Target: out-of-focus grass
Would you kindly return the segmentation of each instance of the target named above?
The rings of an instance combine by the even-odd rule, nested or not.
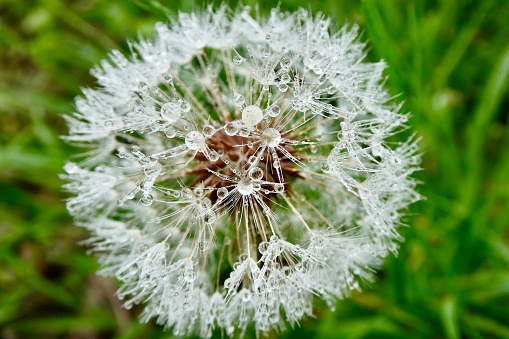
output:
[[[356,0],[300,2],[296,0],[286,0],[280,5],[283,10],[293,10],[300,6],[330,15],[339,26],[346,22],[359,23],[370,46],[369,60],[384,58],[388,65],[388,86],[405,101],[404,109],[412,113],[411,126],[422,138],[423,170],[416,176],[425,183],[418,188],[428,199],[412,206],[406,221],[410,227],[401,230],[406,239],[397,258],[389,258],[376,283],[347,300],[338,302],[335,313],[317,303],[316,318],[303,321],[300,328],[284,333],[282,337],[349,338],[509,338],[509,20],[509,2],[504,0],[470,1],[410,1]],[[135,310],[125,311],[114,297],[115,282],[95,276],[96,264],[76,242],[87,237],[84,231],[74,226],[64,207],[65,198],[58,175],[64,162],[77,152],[61,142],[58,136],[67,133],[60,114],[73,111],[72,101],[81,86],[95,86],[94,81],[87,71],[113,48],[126,49],[125,38],[135,38],[138,32],[150,36],[154,22],[176,14],[178,10],[189,11],[203,6],[185,1],[172,1],[166,8],[154,0],[122,1],[0,0],[0,338],[166,338],[172,336],[153,324],[138,324]],[[274,4],[265,3],[259,10],[266,13]]]

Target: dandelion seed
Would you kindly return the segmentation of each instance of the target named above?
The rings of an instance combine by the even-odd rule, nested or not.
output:
[[[411,140],[392,146],[384,140],[403,129],[406,117],[382,87],[384,63],[362,63],[364,44],[358,42],[358,26],[344,27],[338,32],[330,31],[328,19],[300,10],[293,14],[274,11],[265,19],[251,17],[247,6],[235,11],[225,6],[194,14],[181,13],[172,26],[156,24],[156,39],[130,43],[132,56],[127,58],[117,51],[92,71],[101,88],[84,90],[84,98],[76,99],[77,114],[67,117],[70,133],[68,140],[91,149],[79,164],[69,163],[65,166],[66,189],[76,195],[66,203],[71,214],[93,234],[87,242],[98,254],[103,274],[116,277],[122,284],[117,293],[127,309],[143,303],[143,322],[152,318],[178,335],[196,334],[208,339],[216,328],[228,335],[243,334],[251,323],[260,334],[296,323],[311,312],[314,297],[323,298],[333,309],[335,301],[360,288],[359,281],[373,279],[373,273],[384,257],[397,251],[402,210],[421,197],[414,190],[416,183],[410,176],[419,164],[417,141]]]

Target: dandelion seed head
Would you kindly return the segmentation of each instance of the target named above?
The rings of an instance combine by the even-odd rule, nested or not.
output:
[[[412,175],[420,162],[416,138],[390,144],[385,140],[405,129],[406,116],[383,87],[385,62],[364,63],[364,45],[358,41],[358,26],[347,26],[333,32],[328,19],[302,10],[285,14],[275,9],[266,18],[253,18],[247,6],[234,11],[225,6],[192,14],[181,13],[170,25],[157,23],[155,38],[130,43],[131,56],[115,51],[91,72],[99,82],[99,89],[85,89],[83,98],[76,98],[76,113],[66,117],[69,125],[69,142],[89,148],[81,162],[65,164],[66,189],[74,194],[67,202],[68,211],[93,234],[86,244],[98,254],[102,274],[115,277],[121,282],[117,294],[127,308],[144,303],[141,321],[154,320],[177,335],[195,334],[208,339],[216,328],[231,337],[253,325],[259,334],[282,329],[313,313],[313,298],[323,298],[330,307],[374,277],[374,271],[388,254],[397,252],[404,209],[419,198]]]

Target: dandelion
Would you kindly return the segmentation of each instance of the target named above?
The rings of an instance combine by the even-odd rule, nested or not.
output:
[[[75,195],[67,201],[69,212],[93,234],[86,242],[98,256],[104,275],[116,277],[122,283],[117,293],[126,308],[143,303],[142,321],[155,320],[178,335],[196,334],[207,339],[216,328],[231,336],[237,331],[242,334],[251,323],[262,335],[298,323],[305,315],[312,315],[314,296],[324,299],[333,309],[335,302],[360,288],[360,282],[373,280],[374,271],[386,256],[397,251],[403,209],[421,197],[414,191],[416,183],[410,176],[420,162],[416,140],[389,143],[387,139],[405,128],[407,117],[382,86],[385,63],[364,63],[364,44],[359,42],[357,25],[333,31],[329,19],[300,10],[292,14],[273,10],[267,18],[253,18],[246,6],[234,12],[225,6],[195,14],[181,14],[169,25],[157,23],[155,38],[130,43],[129,58],[116,51],[92,71],[101,88],[84,90],[84,97],[76,100],[77,113],[67,117],[70,133],[65,139],[90,149],[79,163],[66,164],[66,188]]]

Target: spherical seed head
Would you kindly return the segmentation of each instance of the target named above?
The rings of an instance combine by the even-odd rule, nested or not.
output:
[[[356,25],[333,33],[328,19],[313,17],[303,9],[291,14],[273,11],[267,19],[249,17],[248,7],[233,11],[223,6],[200,13],[182,14],[170,25],[156,24],[156,39],[131,44],[132,56],[126,57],[116,50],[92,72],[98,79],[101,89],[84,89],[84,97],[76,100],[77,113],[66,118],[70,126],[69,141],[92,147],[80,164],[66,164],[67,189],[76,195],[66,203],[71,214],[94,234],[88,242],[101,258],[102,274],[114,276],[122,283],[117,293],[127,308],[143,303],[142,321],[153,319],[177,335],[196,334],[206,339],[218,328],[231,337],[253,323],[257,332],[266,333],[272,328],[285,328],[284,323],[296,324],[304,315],[311,315],[314,297],[323,298],[330,305],[359,288],[359,280],[370,280],[384,257],[397,251],[402,210],[419,198],[411,175],[420,163],[415,139],[397,144],[384,141],[403,128],[406,118],[382,86],[385,63],[362,63],[364,44],[358,41]]]

